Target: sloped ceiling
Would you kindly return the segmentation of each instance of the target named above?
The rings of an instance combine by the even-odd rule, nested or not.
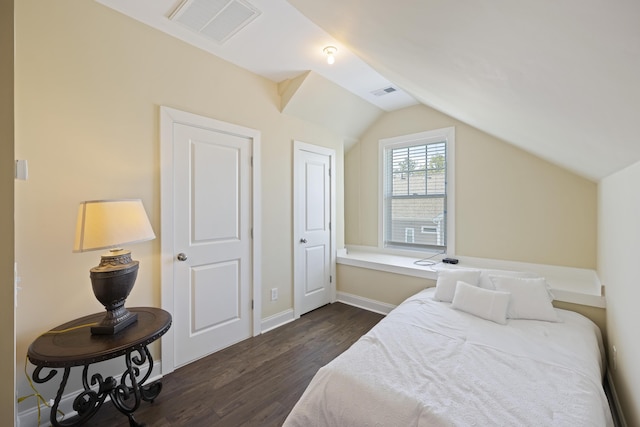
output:
[[[640,160],[640,2],[633,0],[607,2],[599,0],[532,1],[494,0],[457,1],[443,0],[287,0],[312,21],[333,36],[381,74],[423,103],[590,179],[597,180]]]
[[[389,111],[421,102],[543,158],[595,181],[640,160],[640,0],[472,0],[188,0],[192,3],[224,4],[234,1],[246,1],[261,12],[258,18],[222,44],[214,43],[171,20],[170,15],[184,0],[95,0],[107,6],[278,83],[297,78],[311,70],[314,74],[288,108],[289,114],[297,114],[302,94],[317,93],[308,89],[312,80],[318,84],[324,78],[382,110]],[[321,49],[328,45],[338,46],[335,65],[327,65]],[[376,97],[372,93],[391,84],[401,89],[390,96]],[[349,136],[359,129],[359,125],[352,128]]]
[[[345,138],[345,147],[353,145],[364,132],[383,114],[383,110],[369,103],[363,99],[345,90],[336,84],[312,71],[308,71],[294,79],[285,80],[278,85],[282,103],[281,111],[309,121],[317,123],[327,128],[332,129]]]

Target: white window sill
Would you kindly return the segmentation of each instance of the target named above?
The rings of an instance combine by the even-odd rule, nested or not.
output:
[[[602,308],[606,307],[606,302],[599,279],[594,270],[497,260],[468,257],[457,257],[461,262],[455,266],[439,263],[432,266],[424,266],[416,265],[415,262],[424,258],[388,254],[372,247],[350,246],[345,249],[338,250],[337,263],[340,264],[404,275],[436,280],[438,270],[444,268],[460,268],[460,267],[532,272],[544,277],[550,285],[556,300],[564,302]]]
[[[432,266],[419,266],[414,263],[422,258],[394,255],[378,252],[373,252],[365,249],[349,247],[351,248],[339,250],[337,256],[337,263],[347,265],[399,274],[436,280],[437,278],[437,272]]]

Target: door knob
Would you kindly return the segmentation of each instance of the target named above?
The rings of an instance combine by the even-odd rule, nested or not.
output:
[[[300,243],[307,243],[307,239],[303,238],[301,238],[300,241]]]
[[[187,256],[187,255],[183,253],[179,253],[177,256],[178,261],[186,261],[188,257]]]

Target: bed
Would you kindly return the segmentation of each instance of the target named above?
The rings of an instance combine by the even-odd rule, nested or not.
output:
[[[586,317],[574,312],[553,308],[547,284],[545,298],[540,291],[531,292],[533,279],[493,276],[489,280],[480,272],[476,280],[455,274],[447,281],[439,276],[437,287],[426,289],[407,299],[344,353],[319,370],[285,421],[284,427],[379,426],[614,426],[602,384],[604,364],[602,341],[598,327]],[[546,299],[548,306],[535,308],[537,298]]]

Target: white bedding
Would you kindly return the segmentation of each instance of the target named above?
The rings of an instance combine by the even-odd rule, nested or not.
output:
[[[432,288],[412,296],[394,310],[347,351],[319,370],[285,422],[284,427],[413,426],[614,426],[602,386],[603,364],[600,330],[590,320],[576,313],[557,309],[561,322],[510,319],[504,326],[451,308],[450,303],[434,301]]]

